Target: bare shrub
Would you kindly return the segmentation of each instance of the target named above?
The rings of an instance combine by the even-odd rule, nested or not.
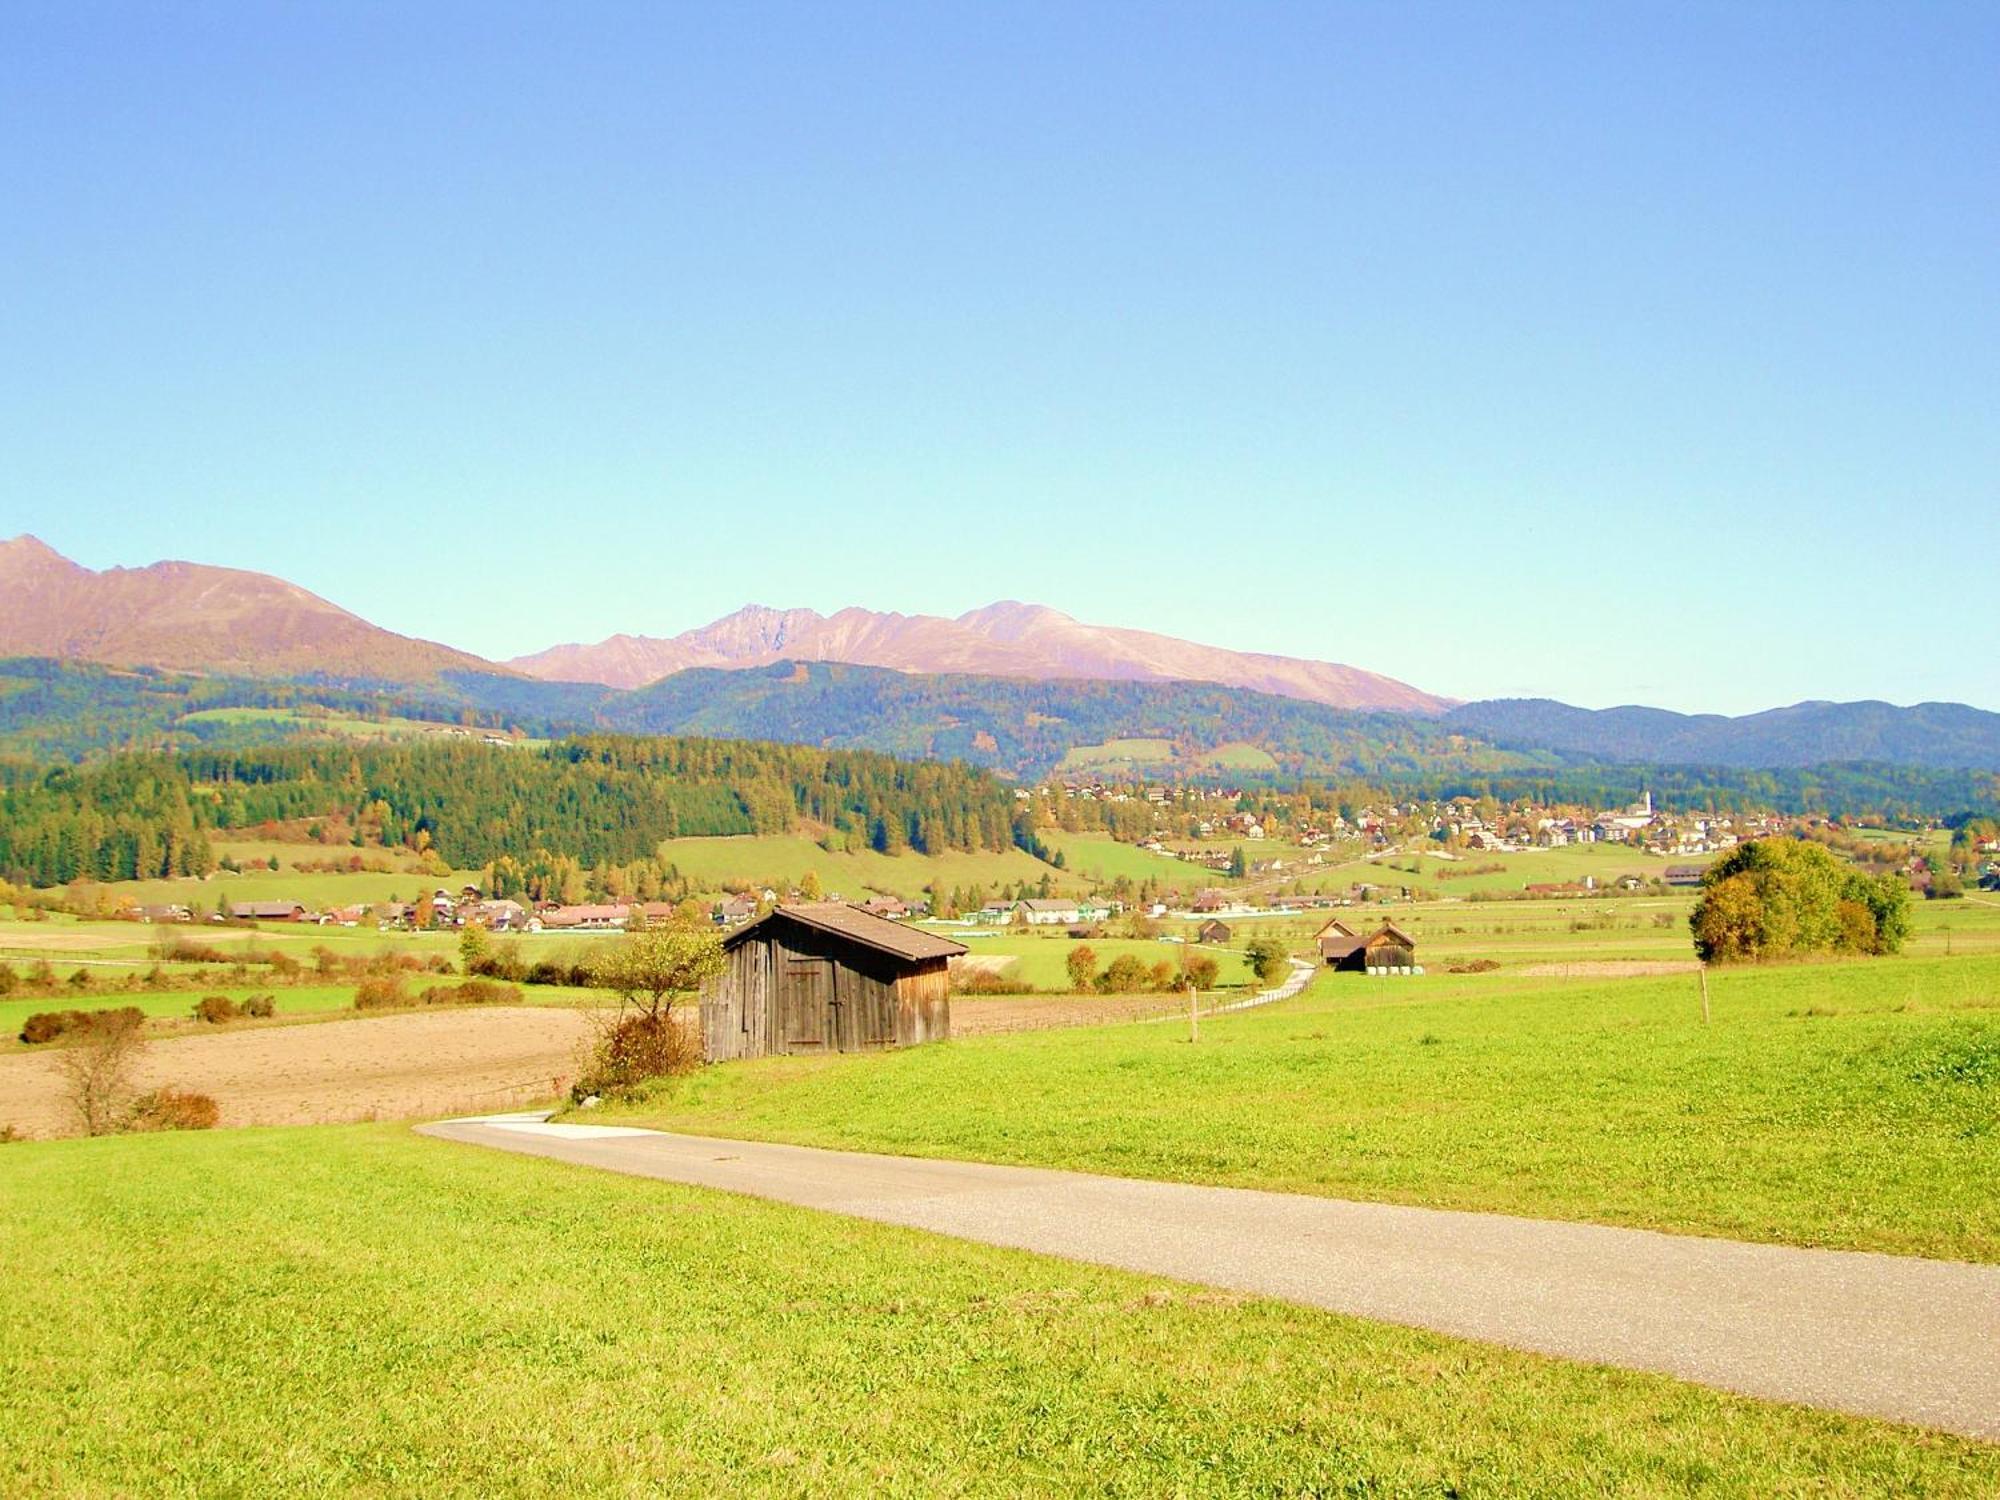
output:
[[[142,1015],[134,1008],[101,1013],[77,1031],[56,1057],[65,1100],[77,1124],[87,1136],[111,1134],[124,1126],[132,1110],[135,1074],[146,1049]]]
[[[125,1121],[125,1129],[142,1132],[176,1130],[213,1129],[219,1122],[219,1107],[213,1098],[204,1094],[162,1086],[139,1096],[133,1103]]]

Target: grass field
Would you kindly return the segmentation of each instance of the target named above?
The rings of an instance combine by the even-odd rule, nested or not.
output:
[[[1452,859],[1432,854],[1399,853],[1373,859],[1355,859],[1301,871],[1298,876],[1310,891],[1337,892],[1357,883],[1420,886],[1442,897],[1467,896],[1475,892],[1518,893],[1528,884],[1580,883],[1591,877],[1601,886],[1610,886],[1626,874],[1649,880],[1662,878],[1669,864],[1706,864],[1708,856],[1662,858],[1620,844],[1602,843],[1502,853],[1465,851]],[[1284,850],[1281,856],[1296,866],[1298,851]],[[1259,848],[1259,857],[1269,857],[1272,851]]]
[[[981,885],[991,888],[1052,876],[1060,887],[1074,890],[1077,883],[1023,851],[950,852],[932,857],[912,852],[891,856],[872,851],[829,853],[807,838],[772,835],[675,839],[660,845],[659,857],[705,888],[720,889],[724,882],[769,882],[782,891],[796,885],[809,869],[817,873],[825,890],[859,902],[872,892],[915,898],[934,880],[947,887]]]
[[[877,1057],[783,1058],[707,1070],[620,1114],[675,1129],[851,1148],[1070,1167],[1111,1173],[1603,1222],[1774,1241],[2000,1262],[2000,958],[1876,960],[1716,972],[1711,979],[1714,1024],[1702,1026],[1694,975],[1609,981],[1529,979],[1506,974],[1390,980],[1326,975],[1300,1001],[1213,1021],[1193,1048],[1173,1028],[1134,1026],[980,1039]]]
[[[9,1312],[0,1323],[0,1384],[9,1418],[0,1487],[11,1494],[631,1494],[1592,1496],[1679,1493],[1985,1496],[2000,1488],[2000,1449],[1864,1420],[1751,1401],[1654,1376],[1609,1371],[761,1202],[419,1139],[393,1127],[365,1125],[31,1144],[0,1148],[0,1257],[9,1268]]]
[[[1092,882],[1108,883],[1123,875],[1137,883],[1153,879],[1169,885],[1183,885],[1199,875],[1201,884],[1212,883],[1209,872],[1201,871],[1171,857],[1099,834],[1052,831],[1042,835],[1052,849],[1061,851],[1068,871]]]
[[[1184,949],[1213,958],[1218,963],[1220,984],[1233,987],[1250,983],[1253,977],[1240,951],[1215,947],[1190,948],[1185,944],[1118,938],[1079,940],[1006,929],[997,931],[992,937],[960,934],[973,955],[1008,955],[1013,961],[1006,971],[1010,977],[1020,977],[1041,990],[1064,991],[1070,990],[1067,957],[1077,947],[1088,946],[1094,953],[1100,970],[1120,956],[1131,954],[1150,966],[1163,961],[1178,967]]]

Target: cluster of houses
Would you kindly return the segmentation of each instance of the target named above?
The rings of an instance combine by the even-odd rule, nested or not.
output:
[[[486,898],[478,887],[467,885],[455,893],[441,887],[417,902],[380,902],[317,909],[299,901],[281,898],[230,902],[210,920],[354,927],[371,923],[384,930],[437,929],[479,927],[495,933],[590,932],[623,930],[640,922],[663,922],[677,915],[682,908],[666,902],[524,903],[508,898]],[[727,929],[741,927],[778,903],[778,892],[767,889],[753,895],[732,896],[711,904],[707,915],[716,926]],[[192,908],[183,904],[134,904],[120,914],[134,921],[162,924],[192,922]],[[890,896],[874,896],[857,908],[884,919],[899,920],[918,914],[909,904]]]

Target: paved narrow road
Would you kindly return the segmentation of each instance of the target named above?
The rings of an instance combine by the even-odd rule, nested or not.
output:
[[[962,1162],[926,1160],[676,1135],[624,1127],[545,1124],[536,1116],[495,1116],[419,1127],[429,1135],[649,1177],[737,1192],[983,1242],[1176,1278],[1592,1362],[1662,1372],[1719,1388],[2000,1440],[2000,1268],[1862,1253],[1794,1249],[1614,1228]]]

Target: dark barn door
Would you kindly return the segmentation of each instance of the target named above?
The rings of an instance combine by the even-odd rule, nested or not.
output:
[[[829,960],[786,954],[780,959],[780,1033],[787,1051],[810,1051],[836,1045],[830,1026],[833,994],[833,970]]]

